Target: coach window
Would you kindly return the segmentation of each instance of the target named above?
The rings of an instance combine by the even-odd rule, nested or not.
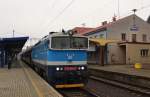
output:
[[[140,52],[141,56],[144,57],[148,57],[149,53],[149,49],[141,49]]]

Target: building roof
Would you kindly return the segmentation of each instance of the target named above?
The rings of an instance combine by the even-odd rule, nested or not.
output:
[[[86,31],[83,33],[82,34],[82,35],[86,35],[86,34],[90,33],[94,32],[93,33],[98,31],[96,30],[106,30],[107,26],[111,24],[109,23],[104,25],[103,25],[90,30]]]
[[[12,50],[15,50],[16,52],[20,52],[25,43],[29,37],[12,37],[10,38],[0,38],[0,48]]]
[[[111,26],[116,23],[123,21],[126,19],[127,19],[134,16],[134,14],[131,15],[120,19],[119,19],[108,23],[97,27],[90,30],[88,30],[82,33],[82,35],[88,35],[98,32],[102,31],[107,30],[107,27]],[[135,16],[139,18],[136,14]]]
[[[76,27],[71,30],[76,31],[76,34],[82,35],[82,33],[89,31],[92,29],[93,29],[95,28],[83,27]]]

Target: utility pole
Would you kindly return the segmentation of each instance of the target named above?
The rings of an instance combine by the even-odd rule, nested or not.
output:
[[[15,31],[13,28],[13,36],[14,38]]]
[[[14,26],[16,25],[12,24],[12,27],[13,31],[12,32],[14,38],[15,33]]]
[[[118,1],[118,18],[120,18],[120,4],[119,0]]]

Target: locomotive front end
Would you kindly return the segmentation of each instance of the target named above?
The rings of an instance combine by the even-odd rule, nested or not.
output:
[[[49,54],[48,54],[49,56],[48,61],[49,59],[49,64],[53,64],[53,69],[49,70],[50,72],[51,74],[53,70],[53,75],[52,80],[53,78],[52,82],[55,88],[67,88],[78,87],[82,87],[86,84],[88,79],[87,66],[87,56],[88,42],[88,38],[84,37],[64,36],[58,36],[56,37],[52,37],[51,40],[51,44]]]

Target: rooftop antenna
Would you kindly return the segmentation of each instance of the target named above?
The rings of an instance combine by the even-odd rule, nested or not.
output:
[[[134,12],[134,15],[137,10],[138,9],[136,9],[131,10]]]
[[[133,25],[135,25],[135,14],[137,11],[137,9],[134,9],[132,10],[134,14],[133,19]]]
[[[84,27],[87,25],[84,23],[80,24]]]
[[[137,31],[138,29],[138,28],[135,22],[135,14],[137,10],[138,9],[134,9],[132,10],[134,14],[133,17],[133,24],[131,28],[129,29],[132,31]]]

